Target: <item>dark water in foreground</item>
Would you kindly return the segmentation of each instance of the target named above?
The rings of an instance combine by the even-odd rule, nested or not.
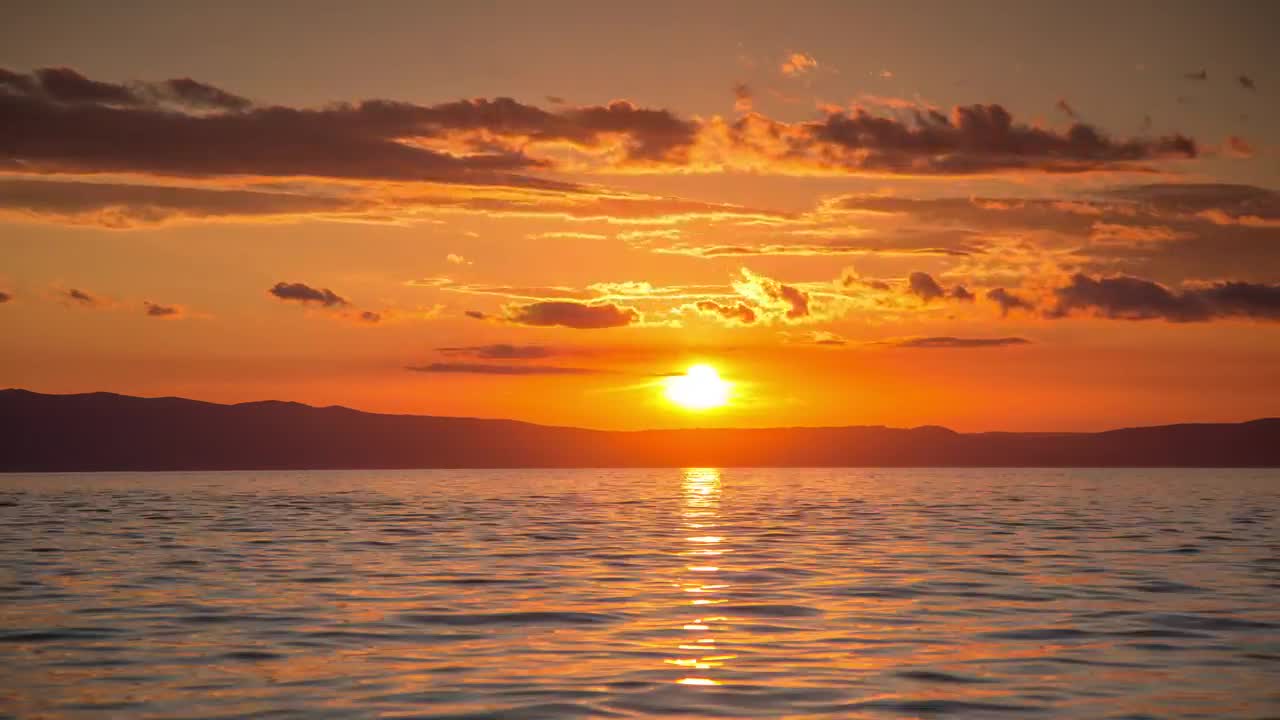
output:
[[[1280,471],[1077,470],[737,470],[453,471],[47,475],[0,475],[0,716],[185,718],[290,717],[572,718],[583,717],[837,717],[1251,718],[1280,717]]]

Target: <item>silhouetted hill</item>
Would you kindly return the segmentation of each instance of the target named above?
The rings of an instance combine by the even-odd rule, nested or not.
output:
[[[713,466],[1237,466],[1280,466],[1280,418],[1233,424],[1190,424],[1124,429],[1098,433],[958,433],[935,425],[903,430],[878,427],[659,430],[614,432],[534,425],[515,421],[366,413],[342,407],[318,408],[290,402],[260,402],[225,405],[175,398],[143,398],[104,393],[52,395],[5,389],[0,394],[0,471],[183,470],[370,468]]]

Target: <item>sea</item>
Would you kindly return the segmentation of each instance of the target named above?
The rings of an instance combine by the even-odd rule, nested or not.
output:
[[[693,469],[639,469],[137,473],[0,475],[0,718],[444,718],[569,720],[575,718],[1280,718],[1280,470],[1150,469]]]

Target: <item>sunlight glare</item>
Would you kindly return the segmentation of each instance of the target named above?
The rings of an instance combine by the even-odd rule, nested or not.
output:
[[[689,367],[685,374],[667,378],[665,382],[665,394],[668,400],[681,407],[692,410],[704,410],[723,406],[728,402],[731,385],[720,377],[714,368],[705,364],[698,364]]]

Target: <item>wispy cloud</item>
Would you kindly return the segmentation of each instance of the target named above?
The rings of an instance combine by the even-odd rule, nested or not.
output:
[[[269,294],[280,300],[297,302],[305,304],[313,303],[327,307],[346,306],[350,304],[348,300],[327,288],[315,288],[301,282],[278,282],[268,290]]]
[[[1030,344],[1029,340],[1019,337],[970,338],[946,336],[935,336],[931,337],[920,337],[902,338],[884,341],[879,344],[886,344],[902,348],[933,349],[958,349],[1003,347]]]
[[[583,375],[598,374],[605,371],[588,368],[538,365],[483,364],[474,363],[438,362],[424,365],[410,366],[406,368],[411,371],[425,373],[472,374],[485,375],[518,376],[543,375]]]

